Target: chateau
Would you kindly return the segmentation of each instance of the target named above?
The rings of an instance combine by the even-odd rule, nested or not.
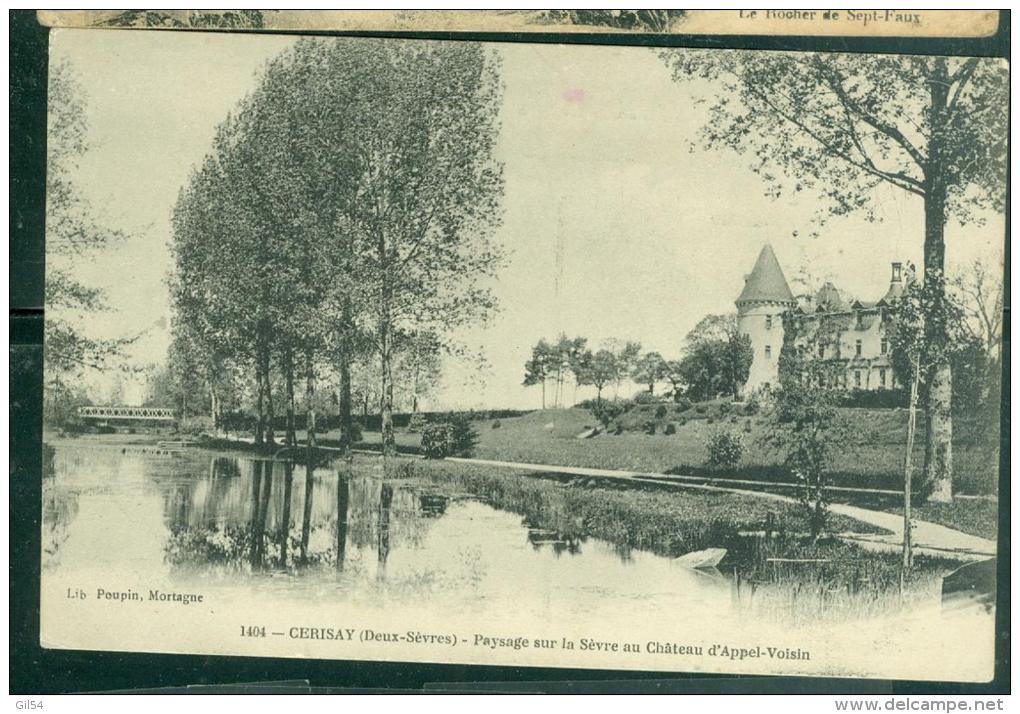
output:
[[[910,274],[905,276],[902,263],[893,262],[889,288],[877,302],[854,301],[847,303],[832,282],[826,282],[815,295],[794,298],[771,245],[766,244],[761,251],[736,302],[738,314],[738,330],[750,338],[753,357],[748,379],[741,390],[741,396],[763,389],[775,389],[778,385],[778,362],[784,339],[783,316],[791,312],[798,323],[800,335],[796,342],[815,358],[827,360],[840,367],[840,385],[848,389],[878,390],[897,387],[893,373],[888,335],[891,302],[902,294],[905,280],[911,280]],[[836,328],[817,340],[817,333],[824,320],[826,326]]]

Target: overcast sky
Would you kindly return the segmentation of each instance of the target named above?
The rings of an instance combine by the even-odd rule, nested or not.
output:
[[[632,339],[671,358],[677,356],[684,334],[706,314],[729,311],[764,241],[772,242],[788,278],[804,270],[862,299],[878,299],[888,285],[890,261],[911,260],[920,265],[923,224],[921,200],[890,188],[876,193],[882,223],[868,223],[858,216],[833,220],[813,239],[814,196],[769,200],[743,157],[691,147],[706,112],[694,100],[712,91],[708,84],[677,84],[652,49],[523,44],[499,44],[506,88],[498,153],[506,168],[505,220],[497,235],[511,256],[494,287],[502,309],[487,326],[463,333],[467,345],[483,350],[490,366],[481,380],[463,364],[449,363],[441,389],[428,407],[535,407],[541,398],[538,388],[522,388],[523,365],[537,339],[563,333],[586,336],[595,347],[608,338]],[[260,66],[294,40],[286,37],[121,30],[53,30],[50,60],[70,59],[86,95],[92,150],[81,163],[78,181],[111,224],[129,232],[128,241],[78,266],[81,280],[105,288],[113,311],[90,327],[98,337],[145,333],[133,350],[137,364],[163,361],[167,343],[170,213],[180,188],[210,147],[216,125],[254,85]],[[1001,217],[993,217],[983,228],[948,226],[947,253],[951,267],[979,256],[999,258],[1004,227]]]

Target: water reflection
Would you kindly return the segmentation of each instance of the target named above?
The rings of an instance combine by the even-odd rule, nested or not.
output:
[[[455,610],[497,608],[506,613],[542,607],[562,598],[561,610],[577,614],[626,603],[664,601],[674,607],[705,599],[715,606],[728,600],[719,593],[686,585],[701,580],[677,567],[668,559],[641,552],[622,559],[618,549],[608,543],[522,521],[522,516],[496,509],[463,494],[452,496],[430,480],[409,476],[386,479],[371,462],[337,463],[321,467],[221,453],[186,451],[171,456],[84,445],[64,444],[56,450],[53,475],[45,480],[44,530],[47,534],[46,567],[68,578],[78,573],[129,573],[133,576],[222,587],[260,587],[315,598],[338,588],[355,601],[381,606],[393,598],[408,598]]]
[[[732,563],[723,573],[691,571],[668,558],[584,537],[583,524],[559,491],[528,495],[524,506],[505,498],[500,510],[463,493],[465,484],[444,483],[417,471],[386,480],[375,461],[343,462],[321,466],[201,451],[155,454],[109,447],[64,444],[55,452],[53,473],[44,479],[44,568],[62,575],[121,572],[146,579],[285,591],[287,597],[342,596],[381,607],[391,598],[408,598],[446,609],[511,613],[527,609],[576,615],[613,610],[697,611],[707,617],[727,618],[736,613],[805,621],[833,612],[845,617],[883,612],[905,598],[881,578],[896,572],[876,560],[847,561],[831,568],[794,564],[780,569],[774,561],[780,550],[744,545],[743,561],[734,546]],[[919,603],[939,590],[935,570],[912,597]]]
[[[166,524],[170,532],[165,552],[169,565],[197,567],[204,563],[239,570],[281,570],[296,571],[308,566],[330,565],[342,572],[349,549],[374,551],[378,578],[384,578],[387,560],[394,545],[416,546],[422,540],[427,524],[446,511],[447,497],[408,486],[396,487],[371,475],[352,475],[345,469],[316,469],[278,460],[213,458],[208,475],[176,482],[169,490],[165,503]]]

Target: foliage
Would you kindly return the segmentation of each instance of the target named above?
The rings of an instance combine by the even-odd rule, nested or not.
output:
[[[636,360],[631,371],[631,377],[636,383],[648,385],[648,395],[654,395],[655,385],[666,378],[668,372],[667,361],[657,352],[650,352],[643,355]]]
[[[427,423],[425,414],[419,412],[411,415],[406,428],[409,433],[419,433],[423,431]]]
[[[465,415],[453,415],[444,420],[426,425],[422,433],[421,442],[421,449],[426,459],[440,459],[450,456],[468,457],[473,455],[478,438],[478,434],[469,417]]]
[[[799,498],[804,508],[812,538],[818,538],[828,522],[828,478],[833,454],[856,442],[849,423],[837,407],[841,392],[836,372],[842,367],[810,357],[814,350],[813,335],[806,345],[798,345],[799,326],[795,317],[788,315],[784,317],[784,341],[779,360],[779,376],[781,387],[767,416],[768,430],[764,435],[763,443],[780,454],[785,467],[800,486]]]
[[[74,373],[87,368],[104,369],[111,360],[120,356],[132,339],[100,339],[88,335],[81,326],[81,317],[107,310],[103,291],[79,282],[72,274],[76,263],[122,240],[125,236],[121,231],[107,227],[95,208],[83,194],[75,179],[79,164],[89,151],[89,131],[86,99],[70,64],[64,61],[51,66],[49,75],[46,198],[46,243],[47,259],[45,293],[44,297],[46,310],[44,349],[44,361],[48,373]]]
[[[669,32],[686,17],[686,11],[658,9],[648,10],[549,10],[543,11],[543,18],[550,22],[594,26],[608,27],[620,30],[640,30],[661,33]]]
[[[629,410],[633,406],[633,402],[626,400],[605,400],[603,401],[598,401],[591,406],[592,412],[598,421],[606,428],[614,421]]]
[[[753,358],[753,353],[749,337],[738,332],[735,315],[707,315],[687,335],[684,342],[684,357],[674,365],[675,380],[685,386],[685,396],[696,401],[710,400],[725,394],[735,395],[748,376]]]
[[[57,377],[49,377],[44,395],[43,419],[46,426],[70,432],[79,431],[83,428],[84,424],[78,415],[78,407],[93,405],[93,399],[84,386],[77,385],[69,381],[65,382]]]
[[[749,155],[770,196],[810,191],[820,198],[817,222],[856,212],[873,221],[878,218],[875,188],[888,184],[923,200],[924,283],[931,286],[936,303],[944,297],[945,225],[950,217],[962,223],[980,222],[983,210],[1004,210],[1008,120],[1008,67],[994,59],[819,53],[750,53],[738,50],[718,51],[663,50],[660,54],[678,82],[703,82],[717,91],[701,134],[706,146]],[[951,498],[952,472],[951,366],[944,360],[930,365],[931,383],[926,391],[927,434],[925,474],[942,498]],[[937,321],[927,326],[933,344],[946,340]]]
[[[732,468],[739,463],[743,453],[743,442],[739,436],[728,431],[720,429],[713,432],[709,437],[707,444],[708,457],[706,464],[711,467],[724,468]]]
[[[332,374],[340,381],[336,390],[343,428],[349,432],[353,399],[378,407],[386,436],[386,454],[392,453],[394,407],[402,397],[413,411],[439,378],[439,353],[461,351],[453,336],[456,329],[485,318],[495,304],[487,282],[502,258],[491,236],[499,221],[503,170],[493,155],[501,90],[495,59],[476,43],[387,43],[302,39],[268,63],[256,87],[218,127],[212,151],[182,192],[173,213],[175,272],[171,284],[178,321],[193,328],[205,382],[224,357],[249,375],[257,441],[272,441],[276,412],[286,410],[288,433],[295,427],[296,379],[303,378],[305,410],[314,412],[318,378]],[[359,362],[364,380],[353,379]]]
[[[576,361],[577,366],[576,377],[578,385],[590,385],[595,387],[598,401],[602,399],[603,389],[609,384],[616,382],[620,376],[620,363],[617,355],[607,349],[600,349],[594,353],[586,350]]]
[[[214,435],[216,431],[216,427],[212,418],[208,416],[189,416],[191,417],[182,418],[178,421],[177,430],[180,434],[190,436],[199,436]]]

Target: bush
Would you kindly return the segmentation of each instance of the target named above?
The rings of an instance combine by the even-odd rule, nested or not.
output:
[[[706,423],[709,424],[713,424],[715,421],[714,417],[710,415],[706,419]]]
[[[422,433],[421,446],[425,458],[432,459],[441,459],[450,456],[468,457],[472,455],[477,441],[477,433],[468,416],[464,415],[453,415],[442,421],[427,424]]]
[[[663,399],[647,391],[643,391],[636,393],[632,400],[633,403],[639,405],[647,405],[660,403]]]
[[[680,412],[688,410],[693,406],[693,402],[687,397],[679,394],[674,396],[674,402],[676,406],[677,411]]]
[[[410,433],[420,433],[425,428],[427,421],[424,413],[416,412],[410,416],[407,426],[407,431]]]
[[[898,389],[883,389],[875,390],[853,389],[845,392],[838,397],[838,405],[851,408],[872,408],[876,409],[897,408],[907,408],[909,404],[909,395],[906,389],[896,388]]]
[[[649,435],[654,435],[656,432],[656,423],[653,421],[649,421],[644,424],[644,431]]]
[[[730,413],[732,406],[730,402],[724,402],[719,405],[718,410],[721,415],[725,415]]]
[[[666,435],[672,435],[676,434],[677,427],[675,423],[671,422],[666,425],[663,433]]]
[[[616,400],[612,401],[606,401],[596,402],[591,409],[594,416],[605,428],[620,416],[632,408],[633,403],[628,400]]]
[[[723,430],[719,430],[710,435],[707,446],[708,450],[708,458],[706,464],[713,467],[726,468],[735,467],[740,461],[743,450],[743,444],[739,436]]]
[[[665,418],[668,412],[666,405],[660,404],[655,411],[655,416],[657,419],[661,419]]]
[[[178,433],[189,436],[215,435],[215,426],[211,417],[207,416],[193,416],[183,418],[178,422],[177,429]]]
[[[708,410],[707,405],[703,404],[698,404],[694,407],[697,414],[702,415],[706,414]]]
[[[491,427],[493,429],[497,429],[501,428],[501,425],[500,420],[497,419],[492,422]]]

